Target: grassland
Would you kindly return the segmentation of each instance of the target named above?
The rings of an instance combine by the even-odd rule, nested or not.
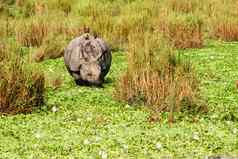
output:
[[[238,42],[238,4],[236,0],[141,0],[51,0],[47,1],[33,0],[8,0],[0,2],[0,159],[30,159],[61,158],[106,159],[129,159],[133,158],[146,159],[185,159],[202,159],[206,156],[224,154],[238,157]],[[113,59],[111,69],[102,88],[77,86],[67,71],[62,57],[65,46],[74,38],[84,33],[85,29],[106,40],[112,48]],[[204,106],[204,111],[196,111],[197,106]],[[191,101],[183,105],[183,99],[191,99]],[[124,85],[122,79],[131,80]],[[161,99],[160,88],[165,92]],[[132,89],[129,83],[136,81]],[[136,97],[130,103],[130,96]]]
[[[202,49],[192,49],[180,52],[185,59],[190,59],[193,63],[201,81],[201,89],[203,97],[206,97],[209,110],[208,114],[189,115],[185,113],[180,113],[176,114],[177,121],[170,126],[164,117],[160,122],[150,123],[148,120],[149,112],[142,107],[133,107],[129,105],[118,102],[112,97],[112,93],[119,74],[126,70],[127,65],[124,52],[113,52],[113,64],[110,73],[107,77],[105,88],[101,89],[75,86],[64,67],[63,59],[49,60],[39,64],[45,71],[53,74],[57,73],[60,74],[63,80],[63,85],[59,88],[55,90],[49,87],[46,91],[47,103],[41,110],[37,110],[30,115],[2,116],[0,119],[0,158],[91,158],[161,158],[165,157],[182,158],[203,158],[208,155],[215,154],[225,154],[238,155],[238,108],[237,110],[238,96],[235,84],[238,75],[237,71],[238,47],[238,43],[227,43],[210,41],[206,42],[206,46]],[[166,112],[161,115],[166,117]]]

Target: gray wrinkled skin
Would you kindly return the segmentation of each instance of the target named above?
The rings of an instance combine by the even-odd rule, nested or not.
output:
[[[107,74],[109,71],[111,64],[112,59],[111,52],[111,51],[109,47],[102,39],[98,38],[96,38],[88,34],[84,34],[84,35],[72,40],[69,44],[65,50],[64,57],[65,64],[67,68],[67,69],[78,85],[96,85],[98,86],[103,84],[104,78]]]

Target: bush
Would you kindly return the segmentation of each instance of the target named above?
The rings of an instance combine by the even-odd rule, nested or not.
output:
[[[35,68],[30,68],[30,65],[24,61],[22,55],[21,57],[22,51],[17,47],[13,48],[5,45],[1,45],[0,50],[0,106],[0,113],[7,114],[25,113],[29,113],[36,107],[41,106],[44,102],[44,77],[43,73],[39,71]]]
[[[132,34],[129,39],[128,62],[129,66],[127,71],[120,79],[117,85],[115,93],[115,97],[121,101],[125,101],[130,104],[143,104],[148,106],[155,112],[160,112],[165,111],[174,112],[186,110],[190,111],[194,111],[198,108],[197,99],[199,99],[199,95],[198,82],[192,68],[191,64],[188,62],[182,62],[180,59],[168,45],[165,39],[156,33],[145,33],[137,31]]]

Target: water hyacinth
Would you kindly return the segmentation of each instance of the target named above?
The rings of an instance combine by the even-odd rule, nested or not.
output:
[[[107,159],[108,157],[107,152],[102,150],[100,152],[99,150],[99,155],[101,158],[102,159]]]
[[[86,138],[83,142],[84,145],[89,145],[90,143],[91,142],[87,139]]]
[[[160,143],[156,143],[156,148],[157,150],[161,150],[162,149],[162,145]]]
[[[53,106],[51,110],[52,110],[53,113],[58,112],[58,108],[55,106]]]
[[[200,139],[199,134],[198,132],[194,132],[192,136],[193,139],[195,140],[199,140]]]

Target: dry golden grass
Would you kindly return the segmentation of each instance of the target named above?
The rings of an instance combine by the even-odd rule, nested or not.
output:
[[[66,41],[64,36],[58,36],[54,34],[50,34],[46,39],[45,38],[42,44],[33,55],[33,59],[37,62],[40,62],[47,59],[53,59],[57,58],[62,57],[64,53],[64,49],[66,45]]]
[[[198,9],[199,5],[200,2],[201,4],[201,0],[169,0],[166,2],[168,7],[172,9],[172,10],[176,12],[189,13],[197,11],[195,10]]]
[[[202,27],[203,27],[203,23],[197,16],[192,14],[184,15],[178,15],[170,14],[172,15],[168,15],[168,19],[166,19],[160,20],[159,24],[156,24],[161,31],[164,35],[174,46],[175,47],[179,49],[194,48],[201,48],[203,45],[203,36],[204,38]]]
[[[40,72],[29,68],[29,64],[26,68],[26,64],[23,60],[21,56],[21,52],[19,52],[19,49],[10,47],[9,46],[1,47],[0,51],[2,56],[1,55],[0,68],[0,113],[6,114],[26,113],[30,113],[34,108],[39,106],[44,103],[44,75]]]
[[[126,101],[130,104],[138,103],[140,104],[144,104],[150,107],[153,111],[158,113],[163,111],[174,112],[186,110],[188,107],[189,111],[193,110],[197,108],[196,101],[198,97],[198,82],[195,75],[194,75],[192,67],[190,63],[183,62],[179,60],[177,56],[172,49],[168,47],[166,40],[155,32],[151,33],[143,32],[137,30],[132,34],[131,34],[129,39],[128,58],[128,64],[129,64],[127,72],[123,74],[118,83],[115,93],[115,97],[122,101]]]
[[[204,14],[206,15],[207,27],[209,35],[209,38],[218,39],[225,41],[237,41],[238,39],[238,1],[232,0],[223,1],[221,0],[213,0],[203,4],[206,6],[209,6],[208,9],[204,10]]]
[[[238,41],[238,23],[233,21],[221,21],[219,22],[214,24],[213,27],[213,36],[218,39],[220,39],[224,41]]]
[[[30,22],[23,22],[19,24],[16,28],[16,38],[18,42],[22,45],[27,47],[31,47],[40,46],[43,42],[44,38],[48,35],[49,31],[49,23],[46,22],[48,21],[41,19],[37,19],[39,18],[35,17],[36,19],[31,18]]]

